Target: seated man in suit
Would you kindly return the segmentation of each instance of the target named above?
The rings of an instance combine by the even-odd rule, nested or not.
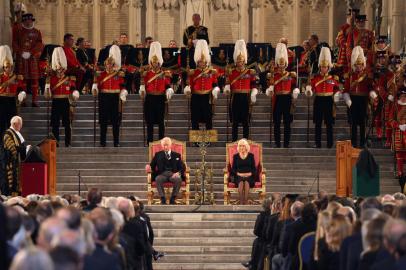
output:
[[[175,200],[178,193],[181,187],[182,179],[184,176],[184,165],[181,159],[181,155],[171,150],[172,143],[170,137],[164,137],[161,141],[162,150],[156,153],[151,162],[150,165],[152,173],[152,179],[155,179],[157,186],[158,192],[161,199],[161,204],[166,204],[166,200],[164,190],[164,183],[169,182],[173,182],[173,189],[172,194],[170,200],[170,204],[175,204]]]

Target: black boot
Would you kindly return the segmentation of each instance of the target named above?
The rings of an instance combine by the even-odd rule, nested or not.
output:
[[[170,199],[170,203],[171,205],[175,205],[177,203],[175,201],[176,197],[174,196],[173,195]]]
[[[161,205],[166,205],[166,198],[165,197],[161,197]]]
[[[400,177],[399,175],[399,184],[401,189],[401,193],[404,193],[404,190],[406,181],[406,177],[405,175],[401,175]]]

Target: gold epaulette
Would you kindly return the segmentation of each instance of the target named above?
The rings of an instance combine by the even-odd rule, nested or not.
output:
[[[188,72],[188,75],[191,76],[195,73],[195,70],[194,69],[190,69]]]
[[[20,80],[24,80],[24,76],[22,75],[17,75],[17,79]]]
[[[333,76],[334,80],[339,81],[339,76],[335,75]]]
[[[254,69],[249,69],[249,74],[252,75],[256,75],[256,70]]]
[[[70,80],[75,81],[76,81],[76,77],[74,76],[70,76]]]
[[[296,78],[297,76],[296,72],[290,72],[290,77]]]
[[[121,70],[117,72],[119,73],[117,75],[120,77],[125,77],[125,72]]]

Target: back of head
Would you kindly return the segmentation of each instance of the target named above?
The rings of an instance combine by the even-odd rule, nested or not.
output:
[[[382,214],[377,217],[364,224],[363,223],[362,232],[364,246],[364,250],[369,251],[375,251],[379,249],[383,246],[383,229],[385,224],[389,218],[389,216],[385,214]]]
[[[89,219],[93,222],[95,228],[96,236],[97,240],[102,241],[107,241],[109,237],[114,231],[115,227],[114,226],[114,222],[110,212],[108,209],[100,208],[95,208],[95,209],[91,211],[89,215]]]
[[[77,230],[80,228],[81,222],[81,215],[80,211],[76,208],[72,206],[70,206],[68,207],[59,209],[57,212],[57,217],[65,221],[67,226],[71,229],[73,230]]]
[[[52,217],[47,219],[40,225],[40,227],[37,239],[37,244],[44,249],[50,249],[52,240],[64,230],[67,229],[66,224],[63,220],[59,219],[56,217]]]
[[[58,247],[67,247],[73,250],[77,255],[81,256],[81,257],[85,255],[86,251],[86,245],[83,233],[79,230],[77,230],[65,229],[53,239],[51,244],[53,248]]]
[[[302,221],[305,223],[310,223],[314,222],[314,224],[317,220],[317,211],[316,207],[313,203],[309,203],[304,205],[301,215]]]
[[[18,232],[20,228],[22,223],[22,219],[20,213],[13,207],[8,207],[6,208],[7,222],[7,239],[10,240],[14,237],[14,235]]]
[[[44,251],[35,247],[29,247],[31,248],[24,249],[19,251],[14,258],[10,268],[10,270],[51,270],[55,269],[52,261],[49,255]]]
[[[291,209],[291,214],[292,218],[297,219],[301,217],[301,215],[304,205],[303,203],[299,201],[296,201],[292,204]]]
[[[97,188],[90,188],[87,195],[87,200],[89,204],[94,205],[95,205],[99,204],[102,200],[102,192]]]
[[[59,270],[79,270],[80,268],[80,259],[77,253],[71,249],[72,248],[59,246],[54,248],[49,253],[56,269]]]
[[[332,216],[331,221],[327,229],[326,238],[326,242],[330,250],[335,252],[339,251],[342,241],[347,237],[351,235],[352,231],[352,227],[347,218],[341,215],[336,215]]]
[[[374,208],[372,209],[377,209],[381,211],[383,210],[382,205],[379,200],[375,197],[370,197],[366,199],[361,203],[361,215],[363,210]]]
[[[399,241],[400,240],[402,236],[406,234],[406,221],[399,219],[392,219],[388,221],[387,221],[383,229],[383,231],[384,243],[389,252],[393,252],[398,245]]]

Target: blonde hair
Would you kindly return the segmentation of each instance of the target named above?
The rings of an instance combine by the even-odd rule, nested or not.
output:
[[[250,150],[250,146],[247,140],[245,139],[240,139],[237,144],[237,146],[238,148],[243,145],[246,147],[247,152],[251,151]]]
[[[335,252],[339,251],[342,241],[347,237],[351,235],[352,231],[352,227],[350,223],[347,218],[341,215],[336,215],[332,216],[331,221],[326,231],[326,242],[328,247],[331,251]]]
[[[319,259],[319,240],[326,237],[326,231],[331,221],[331,213],[325,210],[318,213],[317,226],[315,237],[314,259],[316,261],[320,260]]]

